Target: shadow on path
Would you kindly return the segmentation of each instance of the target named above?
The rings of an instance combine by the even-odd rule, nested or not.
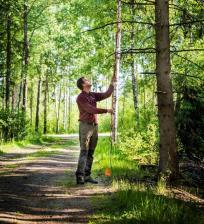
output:
[[[21,151],[20,156],[16,153],[10,153],[10,156],[2,157],[1,161],[3,161],[4,165],[9,164],[11,157],[12,159],[12,164],[18,163],[20,165],[15,168],[11,172],[0,175],[0,223],[88,223],[88,216],[92,214],[93,210],[90,199],[93,195],[100,194],[104,194],[109,191],[107,190],[102,183],[94,187],[90,185],[78,186],[75,185],[75,177],[74,173],[76,168],[79,150],[79,147],[63,147],[64,141],[69,141],[69,137],[67,136],[62,138],[62,148],[58,148],[58,153],[44,157],[38,157],[33,160],[27,160],[25,156],[30,149],[26,148],[21,148],[27,152]],[[68,178],[72,184],[70,187],[63,187],[59,182]],[[33,151],[42,150],[42,148],[37,147]],[[59,139],[56,144],[60,146]],[[51,145],[55,146],[55,141]]]

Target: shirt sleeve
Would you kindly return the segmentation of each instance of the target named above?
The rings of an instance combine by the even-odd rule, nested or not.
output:
[[[91,92],[94,94],[96,101],[100,101],[105,99],[111,96],[112,93],[114,89],[114,87],[111,83],[109,86],[109,87],[106,92],[98,93],[100,92]]]
[[[91,105],[88,101],[86,97],[82,96],[81,97],[77,99],[77,102],[81,108],[87,112],[93,114],[98,114],[107,113],[107,109],[97,108]]]

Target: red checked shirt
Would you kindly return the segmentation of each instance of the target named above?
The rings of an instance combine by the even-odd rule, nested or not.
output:
[[[79,114],[79,121],[84,121],[98,123],[97,118],[97,114],[107,113],[107,109],[105,109],[97,108],[97,101],[100,101],[105,99],[111,96],[112,93],[114,88],[112,84],[111,83],[107,91],[103,93],[94,92],[90,92],[88,93],[82,90],[80,94],[78,96],[76,100],[77,104],[78,104]]]

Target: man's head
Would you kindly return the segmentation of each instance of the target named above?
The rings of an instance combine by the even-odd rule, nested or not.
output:
[[[84,77],[82,77],[78,79],[77,82],[77,87],[81,90],[89,91],[90,90],[92,85],[90,81]]]

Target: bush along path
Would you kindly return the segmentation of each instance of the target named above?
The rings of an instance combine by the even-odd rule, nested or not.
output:
[[[92,206],[91,198],[95,195],[108,193],[110,189],[100,182],[98,185],[85,184],[84,186],[77,186],[75,183],[75,177],[74,173],[76,168],[79,150],[78,142],[76,137],[73,139],[69,137],[65,138],[62,137],[53,139],[49,138],[42,144],[36,144],[17,147],[16,146],[12,146],[4,150],[7,152],[1,151],[0,160],[0,223],[87,223],[90,215],[94,214],[94,209]]]

